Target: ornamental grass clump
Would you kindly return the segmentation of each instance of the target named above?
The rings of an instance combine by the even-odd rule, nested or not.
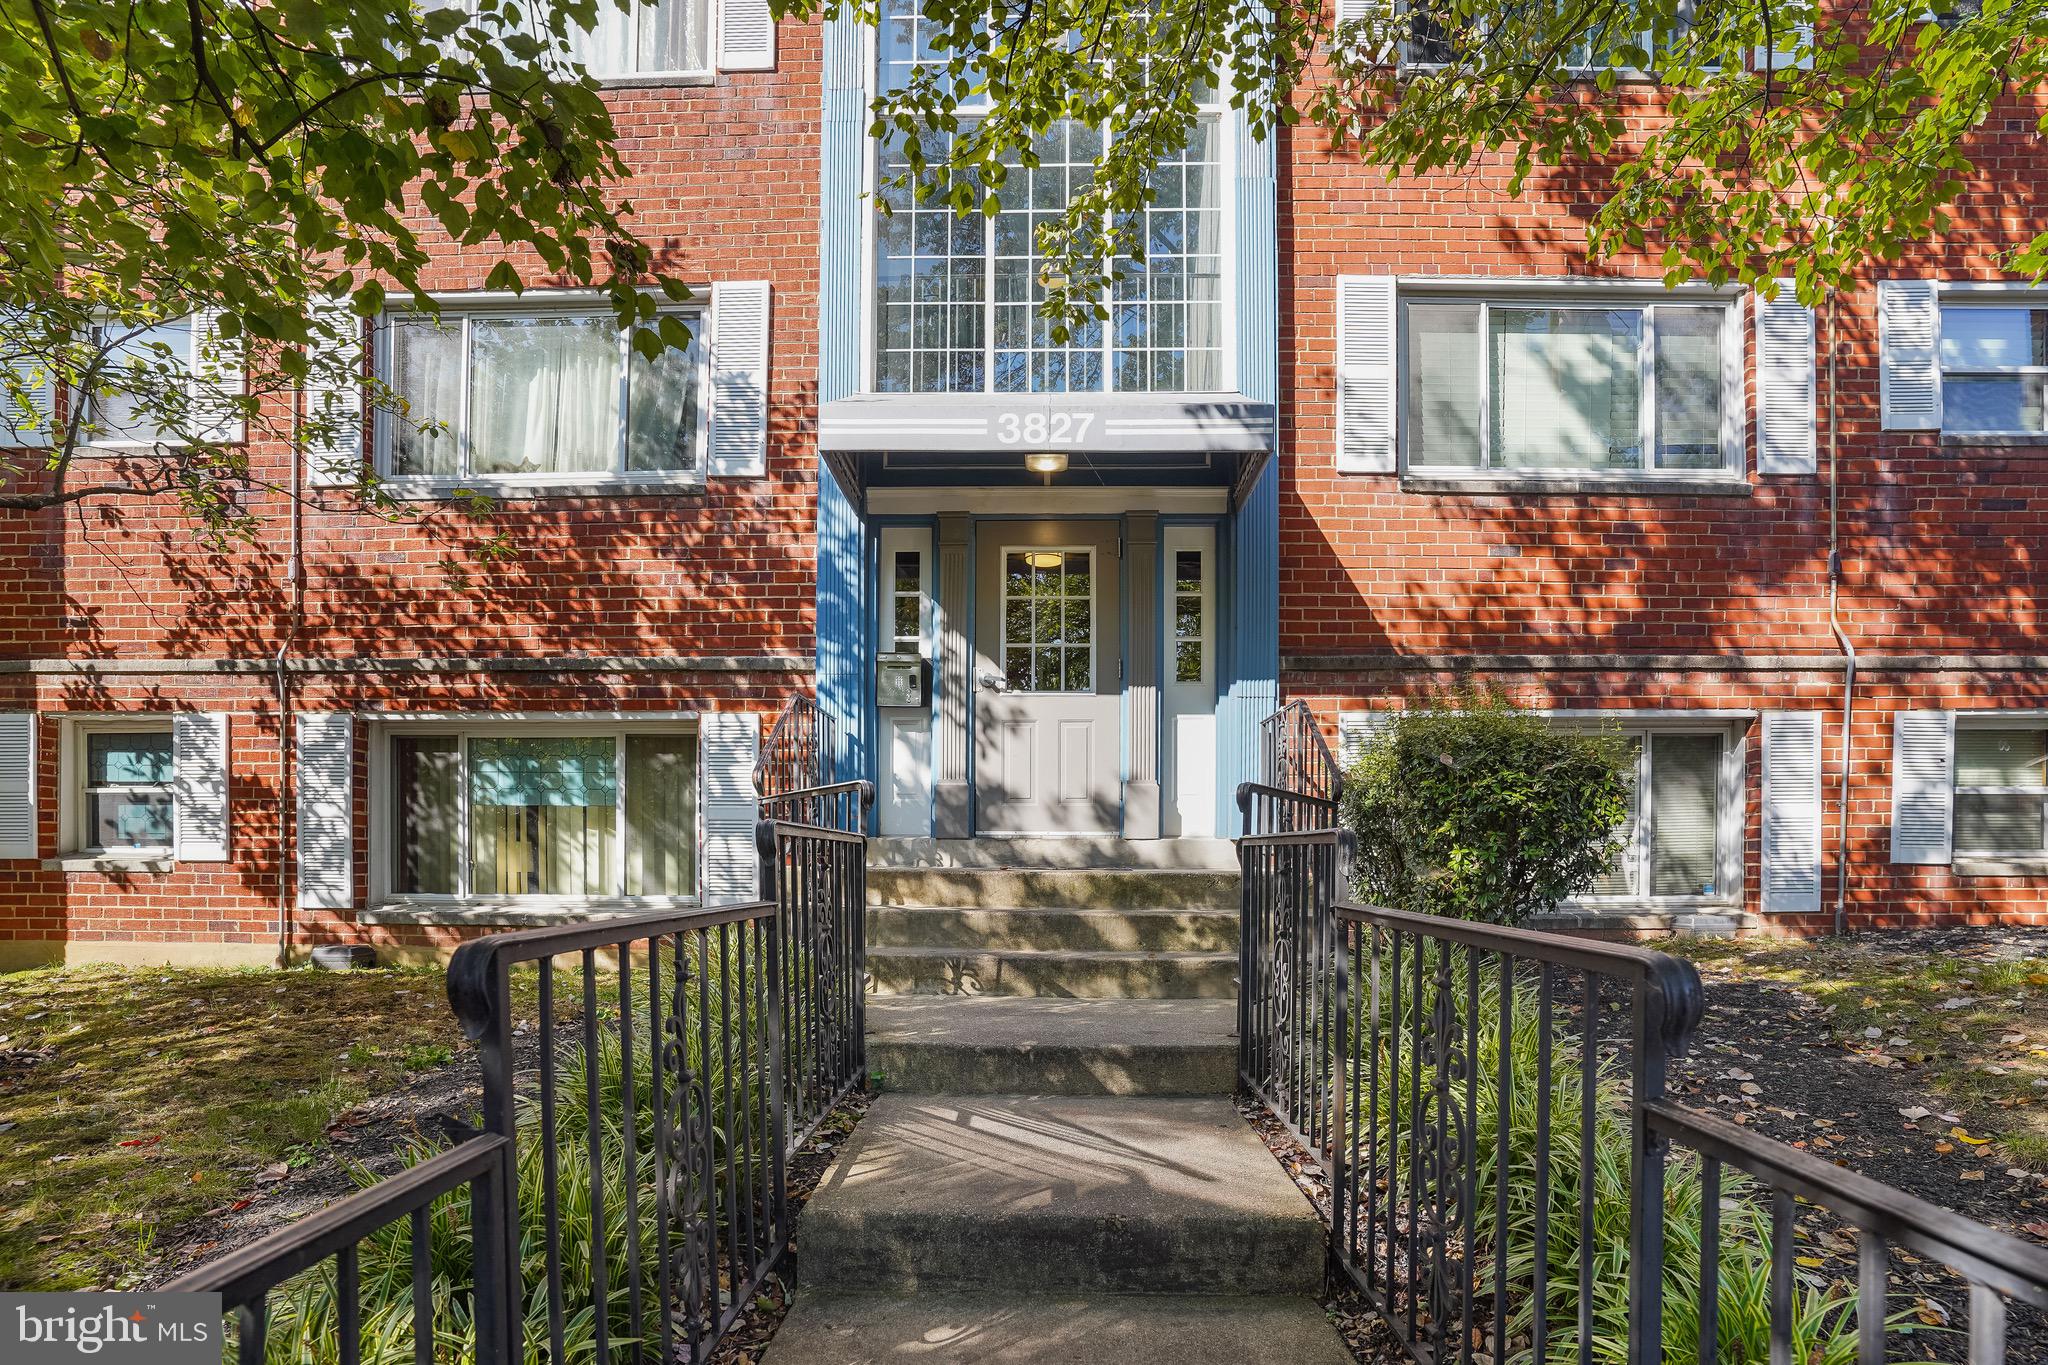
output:
[[[1564,728],[1491,698],[1475,696],[1392,715],[1346,771],[1341,818],[1358,835],[1354,887],[1363,900],[1393,908],[1513,926],[1589,889],[1614,860],[1616,832],[1629,817],[1633,762],[1627,744],[1613,731]]]
[[[652,1338],[661,1306],[656,1256],[659,1211],[652,1104],[656,1062],[637,1029],[632,1067],[635,1123],[633,1162],[626,1159],[623,1095],[626,1071],[617,1032],[600,1028],[596,1058],[599,1163],[594,1168],[586,1107],[589,1055],[580,1042],[559,1051],[553,1132],[546,1131],[535,1069],[522,1068],[517,1106],[518,1257],[523,1290],[523,1365],[575,1365],[595,1361],[598,1314],[603,1311],[612,1351],[634,1341],[628,1276],[629,1236],[636,1237],[642,1261],[643,1328]],[[720,1246],[746,1240],[728,1222],[764,1229],[768,1212],[758,1204],[773,1136],[767,1101],[765,1002],[734,973],[721,974],[715,945],[706,953],[693,949],[688,1026],[680,1030],[695,1086],[697,1123],[709,1108],[713,1168],[720,1187],[709,1200]],[[464,1186],[434,1201],[428,1239],[435,1361],[463,1365],[475,1362],[475,1251],[469,1189]],[[410,1221],[403,1218],[358,1244],[363,1365],[410,1365],[415,1359]],[[340,1357],[337,1287],[331,1261],[288,1282],[271,1295],[269,1365],[329,1365]],[[553,1356],[548,1298],[546,1192],[549,1157],[554,1165],[563,1308],[563,1353]],[[698,1026],[697,967],[708,956],[709,1048]],[[420,1141],[399,1157],[408,1168],[446,1149],[443,1142]],[[595,1249],[603,1243],[608,1289],[601,1305],[593,1294]],[[663,1091],[672,1122],[676,1103],[673,1082],[664,1078]],[[350,1173],[366,1188],[379,1178],[359,1167]],[[629,1229],[628,1188],[637,1200],[637,1227]],[[592,1190],[602,1189],[603,1222],[598,1226]],[[717,1027],[725,1019],[735,1028],[730,1048]],[[679,1253],[682,1229],[670,1226],[671,1253]]]
[[[1418,1028],[1410,993],[1394,1015],[1389,964],[1381,962],[1376,1055],[1369,1048],[1352,1072],[1360,1161],[1378,1158],[1358,1179],[1374,1190],[1382,1231],[1391,1215],[1405,1236],[1410,1209],[1427,1224],[1441,1199],[1449,1215],[1444,1295],[1430,1304],[1427,1255],[1413,1269],[1422,1307],[1461,1318],[1459,1263],[1468,1256],[1473,1266],[1473,1320],[1491,1351],[1498,1251],[1506,1243],[1505,1308],[1509,1349],[1501,1365],[1577,1365],[1582,1245],[1591,1257],[1592,1358],[1603,1365],[1628,1365],[1631,1178],[1629,1083],[1613,1044],[1625,1031],[1620,1019],[1604,1021],[1608,1042],[1594,1061],[1591,1160],[1584,1160],[1586,1059],[1576,1010],[1577,978],[1559,973],[1552,1012],[1547,1128],[1540,1126],[1542,1022],[1535,981],[1525,975],[1512,986],[1509,1032],[1502,1040],[1499,971],[1484,966],[1476,994],[1468,994],[1472,960],[1460,950],[1439,976],[1440,945],[1422,945],[1423,970],[1404,964],[1403,981],[1445,982],[1454,1013],[1425,1007]],[[1749,1178],[1727,1169],[1721,1182],[1717,1359],[1732,1365],[1769,1362],[1771,1220],[1767,1201]],[[1663,1360],[1678,1365],[1699,1360],[1704,1191],[1700,1161],[1692,1151],[1673,1149],[1664,1174]],[[1800,1268],[1792,1302],[1793,1359],[1804,1365],[1849,1365],[1856,1359],[1855,1286]],[[1439,1188],[1437,1138],[1447,1124],[1469,1144],[1474,1206],[1457,1217],[1464,1163],[1455,1159]],[[1475,1078],[1469,1116],[1463,1079],[1451,1083],[1447,1107],[1435,1092],[1436,1056],[1446,1046]],[[1539,1253],[1545,1265],[1546,1350],[1540,1363],[1534,1353],[1535,1271]],[[1538,1162],[1547,1166],[1545,1238],[1538,1251]],[[1508,1053],[1505,1147],[1500,1140],[1502,1099],[1498,1084],[1503,1045]],[[1384,1277],[1387,1251],[1383,1242],[1356,1249]],[[1363,984],[1354,1003],[1361,1019],[1375,1009],[1374,994]],[[1582,1242],[1581,1211],[1591,1204],[1591,1240]],[[1892,1330],[1911,1330],[1909,1312],[1891,1316]],[[1476,998],[1476,1025],[1468,1028],[1464,1007]],[[1420,1046],[1420,1087],[1412,1081]]]

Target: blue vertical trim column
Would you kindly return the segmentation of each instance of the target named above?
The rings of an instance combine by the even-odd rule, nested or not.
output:
[[[861,194],[866,145],[865,31],[844,7],[825,24],[821,186],[818,402],[852,395],[859,388],[862,345],[863,218]],[[873,656],[869,537],[862,508],[820,457],[817,470],[816,692],[822,707],[835,718],[841,743],[837,769],[842,776],[873,777],[869,755],[869,698]]]
[[[1248,489],[1243,489],[1220,538],[1221,598],[1225,608],[1224,686],[1219,703],[1217,834],[1227,837],[1239,833],[1235,793],[1238,782],[1257,779],[1259,767],[1259,723],[1277,707],[1279,648],[1279,433],[1276,419],[1271,456]],[[1232,186],[1237,235],[1235,253],[1238,387],[1250,400],[1278,405],[1278,298],[1276,161],[1273,140],[1253,140],[1240,110],[1232,115],[1236,170]]]

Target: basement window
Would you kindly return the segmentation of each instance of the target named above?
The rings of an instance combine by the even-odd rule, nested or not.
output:
[[[535,730],[406,731],[392,737],[388,770],[391,863],[388,886],[398,896],[495,900],[537,898],[574,900],[693,896],[696,892],[698,737],[688,732]]]

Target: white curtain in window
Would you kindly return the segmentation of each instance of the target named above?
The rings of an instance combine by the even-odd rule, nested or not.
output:
[[[597,22],[591,30],[571,31],[569,42],[569,54],[593,75],[610,76],[630,74],[635,71],[634,22],[633,9],[620,8],[617,0],[598,0]],[[638,8],[637,0],[633,0],[634,9]]]
[[[599,473],[613,469],[619,426],[619,339],[614,321],[606,316],[482,319],[472,322],[470,428],[472,473]]]
[[[1500,468],[1639,468],[1640,347],[1643,317],[1639,310],[1510,308],[1490,309],[1490,351],[1493,440]]]
[[[639,6],[638,64],[641,72],[699,71],[709,67],[705,18],[709,6],[702,0],[660,0],[657,4]]]
[[[462,328],[459,322],[441,326],[428,318],[400,316],[391,321],[386,333],[392,353],[389,369],[391,387],[406,400],[408,409],[393,422],[392,473],[398,475],[453,476],[459,474],[459,426],[462,415]]]

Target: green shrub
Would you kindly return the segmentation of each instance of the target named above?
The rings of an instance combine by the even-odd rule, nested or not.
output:
[[[1470,1059],[1477,1078],[1472,1143],[1475,1201],[1467,1229],[1453,1234],[1447,1259],[1453,1283],[1460,1253],[1474,1259],[1474,1323],[1484,1327],[1489,1351],[1497,1249],[1504,1235],[1508,1249],[1505,1299],[1510,1349],[1503,1365],[1532,1365],[1538,1159],[1548,1163],[1545,1308],[1549,1342],[1544,1365],[1576,1363],[1582,1200],[1592,1201],[1593,1358],[1604,1365],[1628,1365],[1631,1162],[1627,1080],[1612,1056],[1595,1061],[1592,1162],[1582,1165],[1584,1057],[1560,989],[1553,1022],[1547,1146],[1538,1125],[1540,1023],[1534,984],[1524,979],[1514,987],[1508,1048],[1507,1144],[1501,1147],[1499,979],[1491,970],[1482,976]],[[1377,1151],[1377,1168],[1360,1176],[1375,1187],[1382,1213],[1417,1189],[1421,1210],[1434,1208],[1437,1189],[1428,1134],[1440,1118],[1432,1092],[1433,1060],[1424,1060],[1420,1093],[1410,1088],[1409,1068],[1419,1041],[1408,1012],[1412,965],[1403,967],[1404,1016],[1394,1018],[1389,989],[1379,993],[1379,1056],[1362,1058],[1354,1073],[1360,1160]],[[1751,1180],[1725,1169],[1721,1189],[1717,1359],[1730,1365],[1761,1365],[1770,1359],[1769,1303],[1771,1228],[1768,1205]],[[1698,1360],[1703,1249],[1701,1167],[1696,1154],[1677,1148],[1666,1164],[1663,1294],[1664,1360],[1677,1365]],[[1802,1269],[1793,1300],[1793,1359],[1804,1365],[1849,1365],[1856,1357],[1853,1284],[1821,1280]],[[1451,999],[1467,1002],[1469,960],[1462,955],[1451,965]],[[1445,1208],[1456,1208],[1459,1165],[1442,1191]],[[1461,1121],[1465,1111],[1463,1082],[1452,1085],[1452,1106]],[[1433,978],[1438,948],[1425,948],[1424,979]],[[1376,1104],[1367,1093],[1374,1073],[1380,1080]],[[1431,1010],[1424,1006],[1422,1034],[1431,1033]],[[1507,1195],[1504,1225],[1498,1197],[1504,1183]],[[1910,1320],[1903,1311],[1890,1319],[1896,1329]],[[1397,1044],[1401,1074],[1390,1079]],[[1373,1008],[1362,989],[1355,1008]],[[1411,1124],[1425,1135],[1419,1152]]]
[[[1491,699],[1473,696],[1455,704],[1397,713],[1350,767],[1342,797],[1342,819],[1357,835],[1356,890],[1363,899],[1394,908],[1514,926],[1589,888],[1615,855],[1614,833],[1628,817],[1633,766],[1626,744],[1614,733],[1565,730]]]

